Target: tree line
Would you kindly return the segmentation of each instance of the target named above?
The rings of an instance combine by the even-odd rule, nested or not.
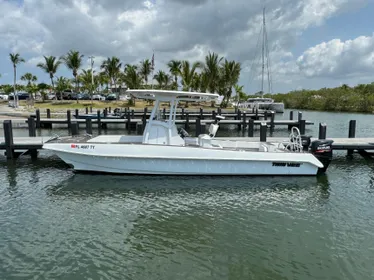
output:
[[[191,62],[186,60],[170,60],[167,64],[168,73],[159,69],[152,77],[151,75],[154,71],[154,65],[153,60],[147,59],[142,60],[139,64],[124,64],[117,56],[109,57],[103,61],[100,67],[100,72],[96,72],[89,69],[82,69],[84,55],[78,51],[70,50],[67,54],[61,57],[49,56],[44,56],[44,61],[36,65],[48,75],[50,80],[50,86],[43,83],[39,84],[35,84],[37,77],[31,73],[25,73],[20,79],[27,82],[23,89],[32,94],[39,91],[44,95],[47,90],[52,90],[55,95],[67,89],[75,89],[76,92],[85,91],[92,93],[98,91],[104,91],[113,88],[121,88],[122,84],[125,84],[127,88],[135,89],[150,88],[149,77],[156,81],[157,84],[152,86],[157,89],[164,89],[190,91],[199,91],[204,92],[217,93],[223,96],[222,107],[226,107],[234,89],[239,95],[244,95],[243,86],[237,85],[240,75],[242,65],[234,60],[230,61],[213,52],[209,52],[204,61]],[[14,70],[14,82],[13,86],[7,85],[3,85],[1,90],[7,93],[16,92],[22,87],[16,83],[17,79],[17,67],[25,61],[18,53],[8,54]],[[56,78],[56,74],[61,66],[64,65],[72,72],[73,79],[69,79],[61,76]]]
[[[360,112],[370,113],[374,112],[374,82],[370,84],[361,84],[351,87],[346,84],[333,88],[322,88],[318,90],[298,90],[292,91],[286,94],[275,94],[270,96],[277,102],[284,102],[286,108],[295,109],[302,109],[324,111]]]

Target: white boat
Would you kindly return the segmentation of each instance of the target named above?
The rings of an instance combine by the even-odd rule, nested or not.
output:
[[[284,113],[284,102],[274,102],[273,98],[268,98],[264,97],[265,89],[265,80],[267,79],[268,88],[266,94],[273,94],[272,87],[272,75],[270,59],[269,54],[269,48],[267,36],[267,32],[265,16],[265,7],[263,10],[263,19],[262,26],[260,30],[259,38],[262,38],[261,53],[261,65],[256,65],[257,59],[253,61],[253,65],[251,67],[254,73],[251,80],[258,75],[254,70],[259,68],[262,69],[261,74],[261,90],[255,95],[259,94],[261,97],[250,98],[246,101],[239,104],[238,105],[239,108],[246,108],[250,109],[255,108],[274,111],[277,113]],[[257,58],[257,53],[255,57]],[[266,68],[266,73],[264,72]]]
[[[323,140],[303,143],[302,138],[295,127],[288,143],[280,143],[220,140],[214,138],[219,126],[219,122],[223,117],[217,116],[215,123],[211,124],[208,134],[203,134],[196,137],[191,137],[182,128],[178,131],[175,123],[177,106],[179,101],[192,101],[213,100],[217,98],[217,94],[176,91],[154,90],[128,90],[127,92],[137,98],[155,100],[155,104],[150,117],[146,125],[143,135],[139,136],[117,135],[101,135],[82,142],[74,140],[67,142],[61,141],[45,143],[43,148],[54,152],[64,161],[72,166],[77,171],[104,172],[126,174],[153,174],[176,175],[315,175],[326,170],[332,158],[331,140]],[[170,116],[166,119],[162,119],[160,104],[170,101]]]
[[[276,112],[277,113],[284,113],[284,103],[280,102],[276,102],[271,98],[260,97],[257,97],[253,98],[248,98],[247,101],[239,103],[238,106],[239,108],[248,109],[256,108],[258,109],[271,110]]]

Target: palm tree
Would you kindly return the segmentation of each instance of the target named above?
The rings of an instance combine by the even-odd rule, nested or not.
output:
[[[124,71],[123,79],[129,89],[135,89],[141,87],[142,78],[142,74],[139,72],[138,71],[138,67],[135,65],[126,64]]]
[[[72,70],[73,75],[75,80],[76,88],[76,92],[78,92],[79,85],[78,76],[78,71],[80,68],[82,64],[82,59],[84,56],[79,53],[79,51],[70,50],[67,54],[68,55],[64,56],[61,58],[62,60],[65,64],[68,69]],[[78,97],[77,99],[77,104],[78,102]]]
[[[109,77],[111,90],[114,83],[115,89],[117,89],[117,82],[120,76],[120,71],[122,64],[118,58],[114,56],[111,58],[106,58],[108,59],[104,61],[101,66],[101,69],[103,69],[105,74]],[[119,97],[119,96],[118,92],[117,95],[117,101]]]
[[[27,72],[29,73],[25,73],[21,78],[22,81],[26,81],[28,82],[27,85],[31,85],[31,83],[37,81],[37,77],[31,73]]]
[[[189,61],[182,61],[181,64],[181,68],[179,71],[179,75],[182,79],[183,92],[184,91],[189,91],[191,88],[193,80],[193,78],[197,69],[201,67],[201,63],[199,62],[194,62],[191,67]]]
[[[199,74],[195,72],[193,77],[191,85],[191,89],[194,91],[198,91],[200,88],[201,81],[201,77],[200,74]]]
[[[100,74],[99,72],[98,78],[98,82],[100,86],[100,90],[103,91],[104,84],[105,85],[107,85],[108,90],[109,88],[109,84],[110,80],[108,76],[107,76],[105,72],[101,72]]]
[[[45,71],[45,72],[49,74],[51,81],[52,88],[55,92],[55,96],[57,100],[56,92],[54,87],[54,83],[53,78],[62,62],[54,56],[44,56],[45,62],[46,63],[38,63],[37,66],[38,67]],[[62,101],[62,91],[60,94],[61,99]]]
[[[22,57],[21,58],[19,53],[9,53],[10,59],[13,65],[14,73],[14,100],[15,104],[14,104],[17,109],[18,106],[18,97],[16,94],[16,83],[17,69],[17,65],[23,62],[25,62],[25,61]]]
[[[142,80],[142,76],[138,71],[138,69],[136,65],[134,65],[126,64],[123,76],[123,81],[126,84],[127,88],[132,89],[140,88],[141,86]],[[131,103],[133,105],[135,105],[135,99],[132,98]]]
[[[230,98],[232,93],[232,89],[237,83],[239,79],[241,68],[241,64],[234,61],[229,61],[225,59],[225,60],[220,69],[219,89],[220,93],[224,95],[224,98],[221,104],[222,107],[226,107]]]
[[[87,70],[82,70],[82,72],[79,76],[79,79],[82,84],[83,88],[90,92],[91,94],[91,100],[93,94],[92,94],[98,86],[99,82],[98,76],[96,76],[94,75],[94,82],[92,85],[92,74],[94,74],[95,73],[92,73],[91,69]],[[95,72],[94,70],[93,72]]]
[[[169,66],[169,71],[174,77],[174,89],[177,90],[178,88],[178,77],[181,67],[181,61],[177,60],[170,60],[167,64],[168,68]]]
[[[148,77],[150,74],[152,70],[152,66],[150,61],[148,60],[150,59],[144,59],[140,64],[140,74],[143,78],[145,82],[145,85],[147,85],[148,81]]]
[[[205,57],[205,61],[204,72],[206,73],[208,81],[208,90],[212,93],[214,93],[217,89],[218,84],[217,83],[219,75],[219,71],[221,60],[222,62],[223,57],[219,58],[218,54],[209,52],[207,56]]]
[[[59,77],[56,81],[56,90],[61,93],[67,89],[69,89],[73,86],[71,86],[71,81],[68,79],[64,77]]]
[[[28,90],[31,94],[31,98],[34,99],[32,92],[33,90],[33,83],[31,82],[35,82],[37,81],[37,77],[31,73],[25,73],[21,78],[22,81],[27,81],[27,86]]]
[[[154,75],[154,79],[158,82],[160,90],[168,87],[170,81],[170,77],[164,71],[160,70]]]
[[[206,92],[208,88],[209,84],[209,78],[206,72],[204,70],[201,74],[200,72],[200,86],[199,88],[200,92]]]
[[[241,101],[245,100],[247,96],[246,95],[244,91],[243,90],[243,86],[244,85],[240,86],[237,84],[235,84],[234,87],[237,99],[237,107],[238,105]]]

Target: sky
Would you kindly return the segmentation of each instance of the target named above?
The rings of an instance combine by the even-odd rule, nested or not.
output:
[[[80,51],[84,56],[84,69],[90,67],[88,56],[94,56],[94,67],[98,68],[105,57],[118,56],[124,64],[134,64],[155,54],[155,72],[159,70],[167,70],[166,63],[172,59],[195,61],[203,61],[209,51],[215,52],[229,60],[235,60],[241,63],[242,71],[238,84],[243,86],[247,94],[261,91],[261,43],[258,39],[261,31],[262,21],[262,11],[265,6],[267,38],[269,52],[270,72],[273,93],[282,93],[298,89],[314,89],[374,82],[374,0],[195,0],[0,0],[0,84],[13,83],[13,69],[8,55],[17,51],[26,62],[18,66],[18,78],[29,71],[38,77],[38,82],[50,83],[49,76],[36,67],[37,62],[43,62],[43,55],[60,57],[72,49]],[[62,65],[56,75],[72,78],[72,73]],[[267,85],[267,71],[265,71],[265,85]]]

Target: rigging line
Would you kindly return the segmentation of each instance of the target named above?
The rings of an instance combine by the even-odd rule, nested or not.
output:
[[[253,71],[256,64],[256,60],[258,56],[259,52],[260,38],[261,38],[262,30],[263,27],[261,26],[260,32],[259,32],[257,41],[255,50],[253,59],[249,69],[250,75],[249,73],[248,80],[248,87],[251,84],[254,78],[254,76]]]
[[[267,66],[268,84],[268,90],[271,95],[272,92],[272,88],[271,71],[271,64],[269,52],[269,48],[267,35],[266,26],[264,29],[265,34],[266,50],[267,62]]]
[[[264,58],[265,46],[265,33],[266,29],[265,20],[265,7],[263,10],[263,29],[262,44],[262,75],[261,92],[261,97],[263,97],[264,89],[264,69],[265,67],[264,62],[265,56]]]

